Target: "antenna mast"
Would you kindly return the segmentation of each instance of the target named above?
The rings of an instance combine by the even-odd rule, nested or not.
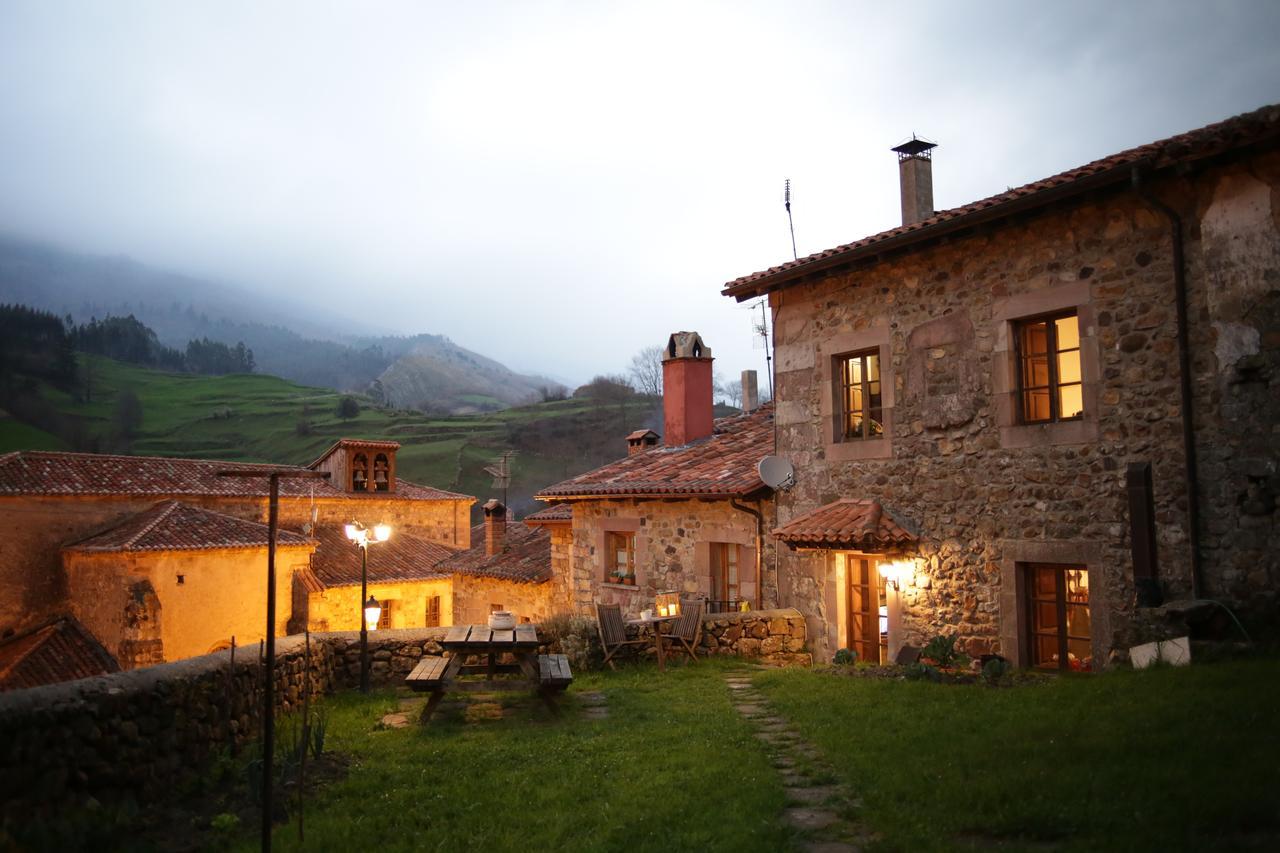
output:
[[[791,192],[790,181],[789,178],[784,180],[784,203],[788,218],[791,239],[793,250],[793,260],[798,260],[794,232],[794,226],[791,211]]]
[[[508,502],[508,490],[511,479],[511,472],[510,467],[512,458],[516,452],[512,450],[504,450],[498,459],[494,460],[495,465],[484,467],[484,471],[494,477],[493,487],[502,489],[503,505],[509,509]]]
[[[761,311],[761,321],[754,326],[755,333],[760,337],[766,358],[766,372],[769,379],[769,386],[770,400],[773,400],[774,391],[773,382],[771,350],[769,346],[766,306],[766,300],[762,299],[757,304]]]

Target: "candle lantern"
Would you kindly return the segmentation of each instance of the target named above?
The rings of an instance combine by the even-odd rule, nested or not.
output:
[[[673,590],[669,590],[659,592],[656,597],[657,616],[677,616],[680,612],[680,601],[678,592]]]

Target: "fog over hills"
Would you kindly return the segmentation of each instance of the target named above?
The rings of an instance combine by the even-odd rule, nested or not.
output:
[[[249,291],[230,284],[154,269],[126,258],[82,254],[0,234],[0,303],[16,303],[50,311],[79,323],[112,315],[132,315],[154,330],[162,343],[182,350],[191,339],[207,338],[233,345],[241,341],[253,351],[259,371],[313,386],[369,393],[387,404],[443,412],[462,412],[497,408],[534,399],[542,388],[559,384],[543,377],[518,375],[499,363],[457,345],[442,335],[395,336],[383,334],[369,322],[367,302],[351,318],[293,299],[287,303],[267,293]]]

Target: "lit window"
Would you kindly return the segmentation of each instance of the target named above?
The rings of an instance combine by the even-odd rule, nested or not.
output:
[[[1085,567],[1042,564],[1033,564],[1028,567],[1028,579],[1031,638],[1031,663],[1038,668],[1081,671],[1091,671],[1092,655],[1087,571]]]
[[[389,599],[381,602],[381,611],[379,616],[378,625],[378,629],[389,629],[393,627],[393,616],[398,604],[397,600]]]
[[[608,532],[606,536],[605,575],[605,582],[635,585],[635,534],[631,532]]]
[[[878,348],[836,358],[837,389],[840,417],[836,430],[837,441],[844,441],[879,438],[883,436],[883,410],[880,357]]]
[[[1078,316],[1073,313],[1019,322],[1015,325],[1017,351],[1020,418],[1023,423],[1041,423],[1079,418],[1083,411],[1082,381]]]
[[[439,627],[441,623],[440,620],[440,596],[432,596],[426,599],[426,604],[425,627]]]

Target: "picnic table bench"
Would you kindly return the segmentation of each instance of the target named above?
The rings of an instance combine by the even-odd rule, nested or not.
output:
[[[449,690],[489,690],[533,689],[553,713],[558,713],[556,699],[571,683],[573,678],[567,657],[562,654],[537,654],[539,642],[534,625],[522,624],[510,630],[495,630],[482,625],[452,626],[441,643],[446,655],[424,657],[406,677],[406,685],[416,692],[427,692],[431,694],[423,710],[422,721],[427,722]],[[460,681],[461,676],[484,675],[481,681]],[[501,655],[508,655],[515,661],[511,663],[501,661]],[[496,677],[511,674],[524,676],[516,679]],[[469,658],[479,658],[481,663],[468,663]]]

